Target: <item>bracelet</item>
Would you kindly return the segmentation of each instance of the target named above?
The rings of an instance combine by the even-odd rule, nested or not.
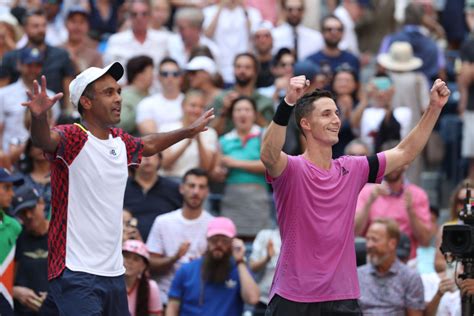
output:
[[[289,122],[294,106],[292,106],[288,105],[284,99],[283,99],[279,105],[273,118],[273,121],[277,124],[281,126],[287,126]]]

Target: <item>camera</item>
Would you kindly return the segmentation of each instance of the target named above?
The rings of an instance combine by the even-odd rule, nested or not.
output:
[[[441,250],[443,254],[452,256],[456,260],[464,261],[470,259],[474,259],[474,215],[472,205],[470,188],[466,185],[466,197],[463,209],[459,212],[459,220],[464,224],[450,225],[444,226],[443,230]]]
[[[464,202],[464,205],[458,216],[460,221],[464,224],[451,225],[447,225],[443,227],[442,243],[440,249],[445,256],[447,262],[452,264],[454,261],[461,262],[463,267],[463,273],[457,276],[462,279],[474,279],[474,217],[471,196],[471,191],[468,184],[466,186],[466,198]],[[474,297],[469,295],[464,294],[462,297],[462,315],[474,315]]]

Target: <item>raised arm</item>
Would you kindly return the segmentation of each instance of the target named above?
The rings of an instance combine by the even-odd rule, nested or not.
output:
[[[31,138],[34,145],[42,149],[46,152],[54,152],[59,144],[60,137],[58,133],[50,130],[47,118],[48,110],[53,107],[54,104],[63,97],[63,93],[59,93],[52,97],[53,98],[48,97],[46,90],[46,80],[45,76],[41,76],[41,90],[36,79],[33,83],[33,91],[28,91],[26,92],[30,100],[21,104],[28,107],[31,113],[32,120],[31,123]]]
[[[192,138],[199,133],[207,130],[207,126],[210,121],[214,118],[214,110],[210,109],[188,127],[164,133],[155,133],[147,135],[142,138],[144,145],[143,156],[150,156],[162,151],[172,145],[186,138]]]
[[[444,81],[437,79],[434,83],[431,89],[429,106],[418,123],[413,129],[395,148],[385,151],[386,159],[386,165],[385,174],[392,172],[394,170],[410,163],[419,155],[426,144],[439,116],[450,95],[450,91]]]
[[[270,176],[277,177],[281,174],[287,165],[288,157],[282,150],[285,141],[288,122],[291,114],[298,99],[305,93],[309,83],[305,76],[298,76],[290,79],[287,95],[279,106],[273,120],[270,124],[263,138],[261,150],[261,159]]]

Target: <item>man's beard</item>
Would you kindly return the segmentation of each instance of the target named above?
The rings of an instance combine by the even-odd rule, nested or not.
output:
[[[202,276],[204,281],[212,283],[224,283],[229,277],[231,269],[231,261],[230,259],[231,253],[224,254],[222,258],[218,259],[213,258],[211,252],[207,251],[204,256],[203,260],[202,271]]]
[[[325,40],[325,44],[328,48],[333,49],[338,48],[338,46],[339,42],[329,41]]]
[[[235,78],[236,80],[236,84],[241,87],[245,87],[249,85],[251,83],[252,79],[248,77],[241,78],[237,77]]]
[[[45,40],[45,36],[43,35],[39,35],[32,37],[28,38],[29,42],[35,46],[39,46],[43,45]]]

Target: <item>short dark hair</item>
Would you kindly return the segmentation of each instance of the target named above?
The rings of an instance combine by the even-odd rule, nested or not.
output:
[[[81,97],[84,96],[90,99],[94,99],[95,95],[94,88],[94,82],[92,82],[87,85],[82,94]],[[79,98],[78,107],[78,111],[81,116],[83,115],[83,112],[84,110],[80,100]]]
[[[179,69],[180,67],[177,61],[174,59],[170,57],[165,57],[160,61],[159,65],[159,69],[166,63],[171,63],[175,64]]]
[[[280,49],[279,49],[273,58],[272,63],[273,66],[277,66],[285,55],[290,55],[294,56],[294,55],[290,49],[285,47]]]
[[[340,19],[336,16],[333,14],[328,14],[322,18],[320,22],[320,27],[322,31],[324,28],[324,26],[327,20],[332,19],[333,19],[337,20],[340,24],[342,28],[343,32],[344,30],[344,25]]]
[[[254,68],[256,72],[256,74],[258,74],[260,69],[260,64],[255,54],[248,52],[243,52],[245,53],[240,53],[235,56],[234,61],[234,66],[239,58],[244,57],[246,57],[251,58],[254,64]]]
[[[25,26],[27,23],[29,18],[33,16],[42,16],[46,18],[48,18],[44,9],[33,9],[31,10],[27,10],[21,18],[22,26]]]
[[[321,90],[317,89],[313,91],[305,94],[304,96],[297,100],[297,102],[295,105],[295,118],[297,126],[301,133],[304,135],[304,133],[300,123],[301,119],[308,116],[314,109],[314,102],[322,98],[329,98],[335,100],[331,92],[326,90]]]
[[[405,12],[405,17],[404,24],[407,25],[421,25],[424,14],[424,10],[422,6],[422,5],[415,3],[411,3],[406,7]]]
[[[255,100],[252,98],[247,96],[241,95],[232,101],[232,102],[229,109],[229,118],[231,118],[235,105],[239,102],[244,100],[250,102],[256,114],[257,112],[257,106]]]
[[[153,59],[148,56],[142,55],[131,58],[128,62],[127,61],[126,68],[127,80],[129,84],[133,82],[138,74],[142,73],[148,66],[152,66],[153,68]]]
[[[208,185],[209,183],[209,176],[207,172],[204,169],[200,168],[192,168],[185,172],[182,179],[182,183],[185,183],[187,179],[187,177],[193,175],[199,177],[205,177],[207,180]]]

